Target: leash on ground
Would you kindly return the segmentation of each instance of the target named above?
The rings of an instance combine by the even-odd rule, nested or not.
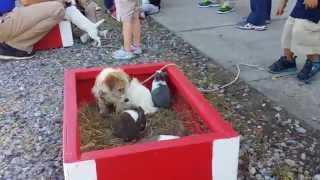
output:
[[[270,72],[266,69],[258,65],[252,64],[241,63],[236,65],[237,71],[237,73],[234,79],[228,83],[224,84],[212,89],[208,89],[198,88],[199,91],[206,93],[220,91],[218,90],[224,89],[232,85],[238,81],[240,77],[241,72],[241,68],[239,67],[243,66],[256,69],[256,70],[261,71]],[[290,74],[285,74],[275,75],[270,78],[273,80],[277,80],[284,77],[289,77],[297,74],[295,73],[288,73]],[[161,68],[157,71],[162,71],[168,67],[172,66],[176,66],[179,67],[175,64],[166,64]],[[156,73],[152,74],[152,75],[142,82],[143,85],[154,77]]]
[[[241,71],[240,65],[241,66],[243,66],[258,69],[256,70],[262,71],[269,72],[268,70],[258,65],[242,63],[236,65],[237,71],[237,73],[235,77],[232,81],[228,83],[217,87],[212,89],[208,89],[198,88],[200,91],[206,93],[220,91],[218,90],[224,89],[232,85],[237,82],[240,77]],[[296,75],[296,73],[289,73],[291,74],[287,74],[275,75],[271,77],[272,80],[276,80],[282,78],[282,77],[286,77],[294,75]]]

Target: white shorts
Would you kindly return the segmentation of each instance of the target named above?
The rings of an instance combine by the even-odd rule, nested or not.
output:
[[[115,0],[115,4],[116,8],[117,19],[122,22],[124,21],[128,21],[132,20],[133,16],[139,16],[139,0]]]
[[[299,19],[291,17],[290,16],[287,20],[283,30],[282,36],[281,40],[282,48],[286,48],[297,54],[307,55],[320,54],[320,23],[317,24],[307,20],[303,19]]]

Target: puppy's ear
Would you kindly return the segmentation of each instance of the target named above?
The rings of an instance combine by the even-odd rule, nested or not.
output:
[[[109,90],[113,90],[116,84],[117,78],[115,76],[111,75],[110,75],[108,76],[107,76],[105,80],[105,84],[111,89]]]

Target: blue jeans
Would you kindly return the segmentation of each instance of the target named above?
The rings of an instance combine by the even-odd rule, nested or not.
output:
[[[114,0],[104,0],[104,4],[106,8],[106,9],[111,10],[114,6]]]
[[[247,22],[257,26],[261,26],[266,24],[266,20],[270,20],[271,12],[272,0],[250,0],[251,13],[249,15],[247,19]]]

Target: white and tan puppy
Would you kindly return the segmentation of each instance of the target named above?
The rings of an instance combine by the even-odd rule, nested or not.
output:
[[[133,78],[130,82],[130,84],[128,89],[126,92],[126,97],[128,100],[127,104],[130,106],[133,106],[140,107],[144,110],[145,114],[150,114],[154,113],[159,109],[154,106],[154,105],[151,94],[149,89],[144,86],[135,78]]]
[[[98,29],[98,28],[104,21],[104,19],[101,20],[96,23],[91,22],[91,21],[82,14],[79,9],[77,9],[73,4],[65,9],[65,19],[69,20],[70,21],[80,29],[88,33],[89,36],[94,40],[95,46],[100,47],[101,45],[101,40],[99,36]]]
[[[107,108],[108,106],[112,106],[114,107],[116,112],[118,112],[122,111],[125,105],[125,101],[127,89],[129,88],[129,77],[122,69],[106,68],[100,72],[96,78],[96,80],[93,89],[92,87],[92,92],[97,101],[98,107],[99,107],[99,111],[102,115],[106,113],[108,109]]]

